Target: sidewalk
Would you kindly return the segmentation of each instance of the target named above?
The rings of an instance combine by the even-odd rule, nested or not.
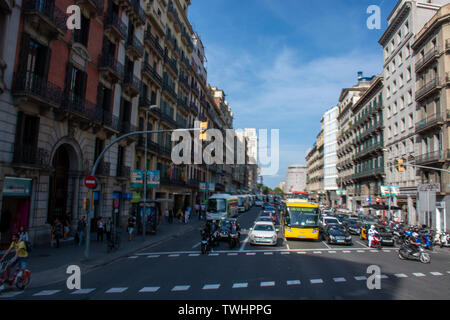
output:
[[[175,221],[171,224],[162,223],[159,227],[156,235],[146,235],[146,241],[142,241],[142,235],[134,235],[133,241],[128,241],[128,235],[124,229],[121,233],[121,245],[119,250],[107,254],[107,248],[106,235],[103,243],[96,242],[96,233],[91,233],[90,257],[87,261],[84,255],[85,245],[80,247],[72,242],[64,244],[59,248],[44,247],[40,248],[33,248],[28,263],[28,268],[32,273],[32,279],[30,287],[37,287],[47,285],[67,279],[69,275],[65,273],[69,265],[77,265],[81,268],[81,272],[85,273],[97,267],[105,265],[119,259],[132,255],[136,252],[155,245],[199,228],[204,225],[204,221],[199,221],[197,217],[193,217],[189,224],[181,224]]]

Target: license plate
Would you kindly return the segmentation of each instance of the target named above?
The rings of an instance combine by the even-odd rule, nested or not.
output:
[[[305,236],[300,236],[302,235],[298,236],[298,238],[305,238]]]
[[[337,240],[337,243],[344,243],[346,241],[342,240]]]

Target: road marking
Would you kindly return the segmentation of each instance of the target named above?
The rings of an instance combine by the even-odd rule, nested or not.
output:
[[[315,251],[312,253],[317,254],[321,254],[323,252],[319,251]]]
[[[323,282],[323,280],[321,279],[310,279],[310,283],[313,284],[322,284]]]
[[[346,279],[342,277],[336,277],[338,278],[334,278],[332,279],[336,282],[346,282]]]
[[[247,256],[252,256],[256,255],[256,253],[246,253]]]
[[[300,280],[290,280],[286,281],[286,282],[288,286],[293,285],[299,285],[301,284]]]
[[[240,252],[244,251],[245,246],[249,239],[249,235],[247,235],[247,236],[243,243],[242,244],[240,249],[238,250],[240,251],[242,251]]]
[[[91,288],[93,289],[80,289],[73,292],[70,294],[88,294],[95,290],[95,288]]]
[[[193,246],[192,247],[193,249],[201,245],[201,242],[199,242]]]
[[[367,245],[359,241],[356,242],[362,245],[367,248],[369,248]]]
[[[219,289],[220,285],[221,284],[207,284],[209,285],[204,285],[202,289],[205,290],[215,290]]]
[[[370,250],[370,252],[374,253],[378,253],[380,251],[376,250]]]
[[[388,276],[383,274],[381,275],[376,275],[376,278],[384,279],[388,279]]]
[[[23,293],[23,291],[17,292],[11,291],[13,292],[2,293],[0,294],[0,298],[12,298]]]
[[[264,255],[273,255],[273,252],[264,252]]]
[[[248,283],[235,283],[232,288],[246,288],[248,287]]]
[[[421,273],[413,273],[414,276],[419,277],[425,277],[425,274]]]
[[[153,293],[158,291],[161,288],[159,287],[146,287],[142,288],[139,292],[141,293],[145,293],[149,292]]]
[[[329,247],[325,241],[322,241],[323,244],[329,249],[331,249],[331,247]]]
[[[442,276],[443,274],[439,272],[431,272],[429,273],[435,276]]]
[[[181,255],[179,254],[172,254],[168,255],[168,257],[178,257]]]
[[[286,246],[289,251],[290,249],[290,248],[286,240]]]
[[[364,253],[366,251],[362,250],[357,250],[358,253]]]
[[[261,282],[260,284],[260,287],[271,287],[275,286],[275,282],[273,281],[269,281],[265,282]]]
[[[127,258],[132,259],[136,259],[139,257],[137,256],[130,256]]]
[[[161,256],[159,255],[151,255],[146,258],[157,258]]]
[[[236,256],[239,254],[237,253],[229,253],[226,255],[231,256]]]
[[[336,253],[336,251],[328,251],[328,253]]]
[[[281,252],[282,255],[288,255],[291,253],[289,252]]]
[[[355,278],[354,276],[355,280],[359,281],[366,280],[367,280],[366,276],[355,276]]]
[[[208,254],[208,256],[219,256],[219,254],[217,253],[212,253]]]
[[[196,253],[198,254],[190,254],[187,256],[192,257],[196,257],[200,255],[201,254]]]
[[[384,249],[381,251],[389,253],[390,251],[391,253],[391,250],[385,249]]]
[[[122,293],[128,289],[127,287],[120,287],[118,288],[112,288],[105,292],[105,293],[109,294],[114,293]]]
[[[306,254],[306,252],[297,252],[297,254]]]
[[[178,291],[187,291],[190,287],[190,285],[179,285],[181,286],[177,286],[173,287],[171,291],[177,292]]]
[[[351,253],[351,251],[345,250],[344,249],[343,253]]]
[[[33,295],[34,296],[48,296],[53,295],[61,291],[62,290],[44,290],[40,292]]]
[[[407,278],[408,276],[404,274],[394,274],[394,276],[396,276],[398,278]]]

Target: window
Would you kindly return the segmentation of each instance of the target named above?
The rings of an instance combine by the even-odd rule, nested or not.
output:
[[[406,81],[410,81],[411,79],[411,67],[408,67],[406,71]]]
[[[74,41],[82,44],[86,47],[88,46],[89,35],[90,23],[90,19],[85,17],[82,13],[81,16],[81,28],[79,29],[75,29],[73,32],[73,39]]]
[[[66,83],[66,94],[68,94],[69,102],[77,104],[84,100],[85,96],[87,81],[87,74],[75,67],[69,62],[67,66]]]
[[[22,78],[26,82],[26,86],[33,90],[34,86],[38,90],[42,87],[47,78],[51,54],[51,50],[47,47],[40,44],[34,40],[27,34],[23,32],[22,36],[22,40],[19,67],[19,73],[18,77]]]
[[[36,158],[39,130],[39,117],[27,115],[20,110],[17,115],[16,135],[15,140],[14,160],[17,162],[29,163],[33,163]]]
[[[97,99],[97,105],[101,107],[104,111],[111,111],[112,101],[112,90],[105,87],[104,87],[100,82],[98,86]]]
[[[406,127],[406,123],[405,118],[402,118],[401,121],[401,130],[402,132],[405,131]]]
[[[410,113],[408,119],[408,127],[411,128],[413,127],[413,121],[414,121],[413,117],[413,113]]]

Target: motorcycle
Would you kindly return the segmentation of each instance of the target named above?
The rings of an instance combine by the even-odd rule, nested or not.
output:
[[[211,239],[206,232],[206,231],[203,230],[201,233],[202,234],[201,247],[201,253],[203,254],[207,254],[211,249]]]
[[[234,249],[240,242],[239,235],[238,233],[230,233],[229,236],[229,245],[230,249]]]
[[[443,233],[441,233],[439,239],[439,243],[441,248],[445,246],[450,246],[450,234],[449,234],[445,232]]]
[[[216,230],[212,235],[211,238],[211,243],[213,247],[217,247],[219,245],[220,237],[219,231]]]
[[[422,233],[420,237],[422,242],[422,247],[431,251],[433,251],[433,241],[431,239],[433,238],[427,233],[423,234]]]
[[[381,249],[382,245],[381,236],[377,233],[376,232],[373,236],[372,242],[370,247],[372,248]]]
[[[20,290],[23,290],[30,284],[31,280],[31,273],[27,268],[23,271],[18,268],[16,270],[12,276],[12,279],[6,279],[6,272],[9,261],[3,261],[0,266],[0,291],[4,289],[4,286],[5,282],[9,282],[9,284],[14,285]]]
[[[426,264],[430,263],[431,259],[430,255],[428,254],[422,246],[418,246],[418,251],[414,252],[413,254],[413,250],[406,245],[402,245],[399,251],[398,255],[401,260],[413,259],[418,260],[422,263]]]

